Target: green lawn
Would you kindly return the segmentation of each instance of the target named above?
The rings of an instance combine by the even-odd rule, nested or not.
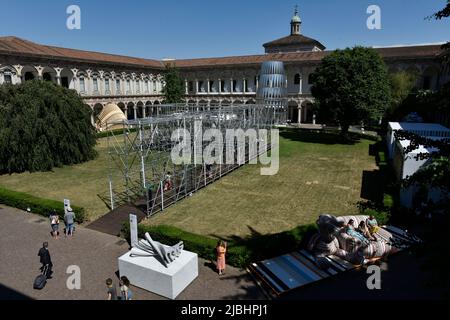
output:
[[[328,213],[340,215],[358,212],[355,203],[360,200],[363,171],[376,171],[375,158],[369,155],[369,145],[375,143],[367,140],[361,140],[352,145],[335,143],[337,136],[312,133],[301,133],[297,131],[288,131],[282,134],[280,144],[280,170],[276,176],[260,176],[259,165],[246,165],[190,197],[168,208],[145,223],[174,225],[188,231],[206,235],[235,236],[246,236],[252,232],[271,233],[287,230],[299,225],[314,222],[320,213]],[[0,185],[13,190],[25,192],[37,196],[61,201],[65,198],[70,198],[73,204],[86,208],[88,220],[93,220],[109,211],[97,194],[105,195],[108,191],[108,168],[106,139],[99,139],[96,148],[99,154],[97,159],[83,164],[54,169],[54,172],[34,173],[26,173],[0,176]]]
[[[99,155],[96,159],[82,164],[71,166],[67,166],[60,168],[56,168],[51,172],[46,172],[26,173],[0,176],[0,185],[13,190],[24,192],[40,197],[62,201],[65,198],[71,199],[71,204],[86,208],[87,217],[88,221],[93,220],[110,211],[98,195],[108,193],[108,176],[107,145],[107,138],[98,139],[96,149]]]
[[[246,236],[255,232],[264,234],[280,232],[300,225],[314,222],[320,213],[327,213],[339,215],[358,213],[355,203],[361,199],[363,171],[376,172],[377,168],[374,157],[369,155],[369,145],[374,144],[373,140],[361,140],[353,144],[343,144],[335,143],[338,138],[333,135],[289,131],[282,134],[280,141],[280,170],[276,176],[261,176],[258,165],[248,165],[243,167],[159,214],[145,222],[149,224],[165,224],[172,225],[191,232],[213,236]]]

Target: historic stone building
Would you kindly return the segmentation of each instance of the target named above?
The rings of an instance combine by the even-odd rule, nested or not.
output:
[[[0,37],[0,83],[11,83],[15,84],[34,79],[53,81],[61,85],[78,91],[85,101],[94,111],[94,115],[99,115],[107,104],[116,104],[128,119],[151,116],[159,112],[158,105],[165,103],[161,92],[164,85],[162,74],[167,61],[144,59],[42,45],[14,37]],[[310,75],[323,58],[332,51],[325,51],[325,46],[318,41],[301,34],[301,19],[296,11],[290,22],[291,32],[289,36],[264,44],[266,54],[258,55],[178,60],[171,61],[178,67],[185,82],[186,103],[205,106],[255,103],[256,91],[258,87],[258,75],[262,61],[277,60],[284,62],[288,78],[289,108],[288,117],[292,123],[312,123],[316,120],[311,107],[313,99],[310,92],[311,83]],[[376,48],[391,70],[413,70],[419,75],[417,86],[424,89],[435,89],[450,79],[448,68],[444,68],[439,59],[442,54],[441,45],[420,45],[416,46]]]

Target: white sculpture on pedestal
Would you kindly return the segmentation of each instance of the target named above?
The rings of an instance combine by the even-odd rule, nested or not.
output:
[[[154,256],[167,268],[174,260],[180,256],[183,250],[184,246],[182,240],[174,246],[170,247],[153,240],[148,232],[145,235],[146,240],[141,240],[131,249],[130,253],[130,257],[150,257]]]

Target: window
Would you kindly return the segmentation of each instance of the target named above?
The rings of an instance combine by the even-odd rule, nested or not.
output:
[[[232,88],[233,92],[236,92],[237,86],[237,80],[233,80],[232,83]]]
[[[211,80],[210,82],[209,80],[209,84],[210,92],[215,92],[214,83],[215,82]]]
[[[296,74],[294,78],[294,85],[299,85],[300,83],[300,74]]]
[[[120,93],[121,89],[120,91],[120,79],[116,79],[116,93]]]
[[[8,84],[12,84],[12,78],[11,74],[5,74],[4,77],[4,82]]]
[[[188,90],[189,92],[193,92],[194,90],[194,86],[192,81],[191,80],[188,84]]]
[[[308,79],[308,84],[312,84],[313,83],[312,74],[309,74]]]
[[[110,91],[110,84],[109,79],[105,79],[105,93],[109,93]]]
[[[199,92],[204,92],[203,83],[203,81],[198,81],[198,86]]]
[[[61,80],[61,85],[66,88],[69,88],[69,78],[67,77],[62,77]]]
[[[140,91],[140,81],[138,80],[136,80],[136,93],[139,93]]]
[[[127,79],[126,84],[126,90],[128,94],[131,90],[131,84],[129,79]]]
[[[148,80],[146,80],[144,84],[144,90],[147,94],[149,91]]]
[[[82,93],[86,92],[85,81],[85,79],[84,78],[80,78],[80,92],[84,92]]]
[[[93,80],[93,88],[94,92],[98,92],[98,80],[99,79],[95,78]]]
[[[153,81],[153,91],[156,92],[157,92],[157,82],[155,81]]]
[[[219,81],[221,82],[221,91],[224,92],[225,90],[225,81],[223,80]]]
[[[431,77],[429,76],[424,76],[423,79],[423,88],[424,90],[428,90],[431,89]]]
[[[243,84],[244,92],[248,92],[248,81],[245,79],[243,79]]]

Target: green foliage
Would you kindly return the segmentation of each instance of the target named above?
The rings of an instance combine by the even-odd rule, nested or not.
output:
[[[293,251],[299,247],[300,243],[317,230],[314,225],[308,225],[304,226],[300,226],[295,229],[275,234],[263,235],[254,235],[247,238],[225,239],[228,243],[227,258],[227,264],[237,267],[244,267],[252,262],[262,260]],[[146,232],[150,233],[153,239],[169,245],[173,245],[183,240],[185,249],[196,253],[201,257],[205,259],[214,261],[216,258],[216,251],[217,239],[212,238],[184,231],[175,227],[166,225],[150,226],[139,224],[138,229],[139,236],[143,238]],[[122,229],[122,233],[129,238],[129,224],[125,223]]]
[[[445,7],[441,10],[432,15],[432,17],[436,19],[436,20],[440,20],[444,18],[450,17],[450,0],[447,0],[447,3]]]
[[[93,159],[96,155],[94,148],[96,142],[95,131],[90,122],[90,109],[83,102],[76,92],[46,81],[28,81],[19,85],[0,85],[0,140],[0,173],[47,171],[55,167],[80,163]]]
[[[417,81],[418,75],[414,73],[406,71],[401,71],[389,74],[391,87],[392,97],[392,103],[393,107],[400,105],[404,100],[412,91]]]
[[[339,122],[342,128],[342,132],[346,134],[350,125],[358,124],[362,121],[369,123],[378,121],[383,115],[386,109],[391,103],[391,91],[386,66],[382,58],[373,48],[355,47],[342,50],[337,50],[324,58],[319,66],[312,75],[312,93],[316,100],[319,119],[322,123],[333,122]]]
[[[434,122],[437,117],[450,113],[450,83],[446,83],[440,90],[435,92],[427,91],[420,91],[415,94],[411,94],[396,108],[386,116],[388,121],[400,121],[410,113],[415,112],[419,114],[423,118],[424,122]]]
[[[33,196],[25,193],[13,191],[2,187],[0,187],[0,203],[8,206],[17,208],[23,210],[31,209],[31,212],[45,216],[49,216],[50,212],[55,209],[62,219],[64,216],[64,203],[60,201],[45,199]],[[71,206],[75,213],[76,217],[76,222],[81,223],[85,220],[85,212],[84,208],[79,207],[71,205]]]
[[[96,138],[98,139],[105,138],[109,136],[115,136],[120,135],[124,133],[124,130],[122,129],[114,129],[116,130],[111,130],[99,132],[96,134]],[[127,132],[133,133],[131,132],[137,132],[137,128],[132,128],[127,130]]]
[[[163,90],[163,95],[164,93],[166,103],[170,104],[171,103],[179,103],[183,102],[183,98],[185,94],[185,89],[184,85],[183,80],[180,76],[178,70],[175,66],[169,63],[166,64],[166,68],[164,76],[164,80],[165,84]]]

